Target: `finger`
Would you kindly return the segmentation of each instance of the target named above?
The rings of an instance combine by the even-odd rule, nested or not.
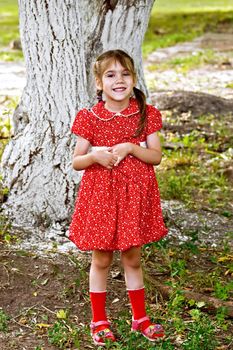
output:
[[[121,158],[119,156],[117,160],[114,165],[114,166],[118,166],[119,162],[120,164]]]

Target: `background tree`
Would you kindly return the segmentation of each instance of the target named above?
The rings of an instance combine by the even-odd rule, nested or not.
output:
[[[19,104],[13,116],[13,136],[6,148],[3,157],[4,177],[10,192],[5,207],[8,214],[16,225],[23,226],[46,228],[56,227],[60,230],[67,228],[76,195],[76,188],[80,181],[80,173],[75,173],[71,167],[71,158],[75,140],[70,133],[70,127],[75,116],[77,110],[94,102],[95,96],[91,68],[93,59],[104,50],[115,48],[126,50],[134,57],[137,66],[139,77],[139,86],[145,90],[142,66],[141,46],[148,23],[149,17],[154,1],[150,0],[89,1],[85,0],[19,0],[20,31],[27,72],[27,83]]]

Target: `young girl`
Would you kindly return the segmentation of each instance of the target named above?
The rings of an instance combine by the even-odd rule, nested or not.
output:
[[[157,132],[162,126],[160,111],[151,105],[146,105],[145,94],[136,87],[136,76],[133,59],[122,50],[112,50],[104,53],[98,57],[94,65],[94,72],[99,102],[90,109],[82,109],[77,115],[72,127],[72,132],[78,136],[73,158],[73,169],[78,170],[85,170],[81,183],[69,232],[70,240],[74,242],[80,250],[93,250],[89,279],[90,283],[90,296],[92,311],[91,334],[95,344],[100,345],[105,345],[106,340],[115,341],[105,310],[107,276],[113,257],[113,251],[117,250],[121,251],[121,260],[124,268],[126,285],[133,312],[132,330],[139,332],[152,342],[165,335],[161,325],[151,323],[145,311],[145,298],[143,276],[140,260],[142,245],[159,240],[167,233],[162,216],[158,187],[154,172],[153,165],[158,165],[161,160],[161,147]]]

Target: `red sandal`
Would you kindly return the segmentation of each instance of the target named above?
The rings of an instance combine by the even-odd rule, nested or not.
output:
[[[145,321],[149,321],[149,317],[146,316],[137,320],[132,320],[132,326],[131,331],[138,332],[140,332],[144,337],[153,342],[159,340],[157,339],[162,339],[165,335],[163,327],[159,324],[152,324],[145,329],[146,330],[141,330],[139,325]]]
[[[95,345],[99,345],[102,346],[106,345],[106,341],[109,340],[112,342],[114,342],[116,341],[115,337],[112,332],[109,328],[108,326],[110,326],[110,322],[106,321],[99,321],[97,322],[91,322],[90,327],[91,331],[91,335]],[[106,328],[103,329],[95,332],[96,328],[102,325],[106,325]]]

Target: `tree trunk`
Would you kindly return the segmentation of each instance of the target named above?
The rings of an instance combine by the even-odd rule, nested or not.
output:
[[[57,0],[19,0],[20,26],[21,36],[27,72],[27,83],[20,102],[13,116],[13,136],[6,148],[2,158],[5,182],[10,190],[8,199],[4,206],[14,225],[24,227],[46,229],[56,226],[58,230],[65,230],[70,219],[76,195],[77,186],[80,182],[81,174],[72,170],[71,163],[72,152],[75,144],[75,137],[70,135],[70,127],[78,109],[92,104],[95,100],[94,87],[92,75],[92,62],[96,56],[107,49],[120,48],[127,51],[135,60],[139,76],[139,86],[145,90],[142,65],[141,46],[154,0],[139,1],[132,1],[121,0],[117,1]]]

